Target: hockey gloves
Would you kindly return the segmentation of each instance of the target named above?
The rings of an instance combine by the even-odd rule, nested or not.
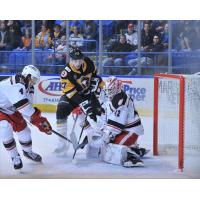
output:
[[[46,134],[50,135],[51,133],[52,128],[50,124],[46,118],[41,116],[41,111],[39,109],[35,108],[35,112],[31,117],[31,118],[30,122],[37,127],[38,127],[38,128],[41,132],[45,132]]]
[[[90,117],[90,118],[96,122],[97,120],[96,114],[94,113],[92,107],[91,103],[87,100],[83,102],[80,104],[80,106],[85,114]]]
[[[92,92],[96,92],[99,86],[99,84],[101,81],[102,80],[98,77],[94,77],[91,79],[90,86],[90,91]]]

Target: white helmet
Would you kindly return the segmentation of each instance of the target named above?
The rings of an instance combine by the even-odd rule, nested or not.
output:
[[[110,77],[106,80],[104,88],[106,95],[110,98],[111,98],[115,95],[121,92],[122,88],[122,81],[118,80],[116,77],[112,76]]]
[[[23,76],[26,77],[29,75],[31,75],[32,85],[34,85],[38,83],[40,79],[40,72],[35,66],[31,65],[28,65],[24,67],[22,73]]]

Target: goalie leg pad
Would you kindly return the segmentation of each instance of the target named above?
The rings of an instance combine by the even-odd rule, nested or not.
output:
[[[86,158],[88,159],[99,158],[100,148],[96,147],[98,148],[92,146],[89,144],[88,143],[86,150]]]
[[[105,162],[112,164],[121,165],[122,167],[124,163],[127,159],[127,147],[122,145],[120,145],[109,143],[107,146],[106,144],[104,148],[102,148],[102,157]]]
[[[101,138],[102,138],[101,132],[97,132],[90,126],[86,129],[84,129],[84,131],[88,138],[88,145],[89,145],[93,148],[99,149],[100,148],[104,145],[104,143]]]

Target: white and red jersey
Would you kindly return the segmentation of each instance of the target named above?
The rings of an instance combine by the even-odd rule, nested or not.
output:
[[[23,78],[24,77],[19,74],[16,75],[8,78],[4,80],[0,81],[0,112],[2,112],[8,114],[12,114],[17,111],[18,111],[24,115],[30,117],[35,111],[35,110],[32,106],[32,100],[34,91],[34,87],[28,88],[27,88]]]
[[[107,121],[106,129],[108,129],[115,136],[119,134],[123,131],[126,131],[130,133],[134,133],[138,135],[140,135],[144,134],[143,124],[142,126],[141,121],[141,120],[138,113],[135,108],[134,103],[132,98],[123,91],[121,91],[121,92],[117,94],[110,100],[104,103],[104,107],[106,111]]]

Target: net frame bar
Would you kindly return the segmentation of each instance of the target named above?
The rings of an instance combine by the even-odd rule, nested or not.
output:
[[[158,104],[159,98],[158,100],[159,78],[161,78],[174,79],[179,80],[180,87],[179,100],[179,117],[178,122],[179,120],[178,129],[178,154],[178,169],[181,171],[183,171],[184,165],[184,134],[185,136],[184,127],[184,123],[185,115],[184,117],[185,109],[185,78],[183,75],[165,74],[154,74],[154,96],[153,115],[153,155],[158,155],[158,136],[159,138],[158,131],[158,108]]]

